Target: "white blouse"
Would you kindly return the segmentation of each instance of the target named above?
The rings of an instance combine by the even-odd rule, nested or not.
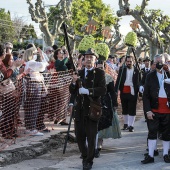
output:
[[[32,81],[42,81],[44,80],[43,75],[39,72],[41,72],[45,71],[46,67],[48,64],[46,61],[46,60],[41,61],[43,62],[38,62],[33,60],[29,60],[31,61],[26,62],[25,71],[28,69],[30,69],[30,72],[29,73]]]

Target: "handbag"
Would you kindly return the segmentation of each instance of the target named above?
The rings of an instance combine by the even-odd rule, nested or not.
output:
[[[89,119],[93,120],[94,121],[99,121],[100,118],[102,114],[102,105],[99,103],[95,101],[90,97],[89,96],[90,102],[90,106]]]
[[[5,94],[10,93],[8,92],[12,92],[16,89],[14,84],[10,78],[7,79],[0,82],[0,93],[4,95]]]

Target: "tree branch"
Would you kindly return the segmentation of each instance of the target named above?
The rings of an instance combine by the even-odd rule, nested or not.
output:
[[[27,2],[29,5],[29,12],[31,15],[32,20],[36,22],[37,23],[45,22],[46,21],[44,17],[46,16],[44,16],[39,17],[39,14],[37,17],[37,13],[35,9],[34,11],[34,7],[32,3],[31,4],[31,0],[27,0]]]
[[[120,46],[120,47],[115,49],[116,53],[118,51],[124,50],[123,49],[127,47],[125,46],[127,45],[123,44],[121,45]]]
[[[149,0],[143,0],[141,7],[140,13],[141,15],[144,14],[144,10],[147,5],[148,5],[148,1],[151,1]]]

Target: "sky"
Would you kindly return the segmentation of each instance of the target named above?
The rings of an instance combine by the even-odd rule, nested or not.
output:
[[[12,17],[17,16],[22,17],[25,22],[33,24],[36,31],[39,36],[41,33],[39,29],[39,24],[35,24],[35,22],[31,21],[31,18],[28,9],[28,5],[26,2],[26,0],[0,0],[0,8],[5,8],[6,11],[10,10]],[[160,9],[165,12],[163,13],[170,15],[169,4],[170,0],[150,0],[147,8],[150,9]],[[134,19],[133,18],[129,16],[124,16],[121,21],[120,23],[121,27],[120,28],[120,32],[124,35],[126,35],[131,29],[129,25],[130,21]],[[118,5],[118,1],[120,0],[103,0],[104,3],[110,5],[112,9],[116,12],[119,8]],[[132,10],[136,5],[140,5],[142,2],[142,0],[129,0]],[[60,1],[58,0],[43,0],[44,4],[47,5],[55,5]],[[32,0],[33,5],[36,1],[37,0]],[[94,1],[96,0],[92,0]]]

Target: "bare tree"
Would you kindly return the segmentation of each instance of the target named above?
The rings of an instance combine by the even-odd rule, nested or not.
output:
[[[24,17],[20,17],[16,15],[13,17],[13,24],[15,28],[14,30],[15,32],[15,36],[18,40],[19,41],[21,37],[21,33],[22,29],[24,26],[25,24],[26,26],[26,21],[22,18]]]
[[[137,31],[138,36],[141,37],[146,38],[148,42],[150,50],[150,57],[153,58],[155,54],[157,54],[159,47],[160,47],[158,34],[154,28],[149,25],[150,19],[149,17],[145,15],[145,11],[144,11],[147,5],[149,0],[142,0],[142,2],[141,6],[137,9],[130,9],[130,7],[129,0],[119,0],[119,10],[117,12],[118,17],[124,16],[126,15],[130,15],[134,17],[140,24],[143,30],[144,31]]]
[[[112,37],[111,38],[111,39],[108,44],[110,49],[111,54],[115,54],[116,52],[124,49],[125,47],[126,49],[126,46],[124,42],[121,43],[123,44],[118,45],[122,40],[123,42],[123,37],[121,33],[120,32],[119,26],[120,27],[119,23],[119,19],[117,19],[117,21],[114,26],[114,30],[115,34],[114,33]]]
[[[59,14],[55,16],[55,18],[52,29],[50,31],[49,28],[48,21],[48,17],[45,10],[42,0],[37,0],[36,4],[35,2],[35,8],[31,2],[31,0],[27,0],[27,2],[29,5],[29,12],[31,15],[32,20],[40,24],[40,30],[44,33],[45,37],[45,40],[46,44],[50,46],[54,44],[55,38],[59,35],[63,35],[62,26],[63,22],[64,22],[68,21],[71,17],[71,12],[72,0],[60,0],[58,4],[55,6],[58,7],[60,9],[62,9]],[[69,38],[73,39],[79,38],[78,36],[74,35],[68,34]]]

